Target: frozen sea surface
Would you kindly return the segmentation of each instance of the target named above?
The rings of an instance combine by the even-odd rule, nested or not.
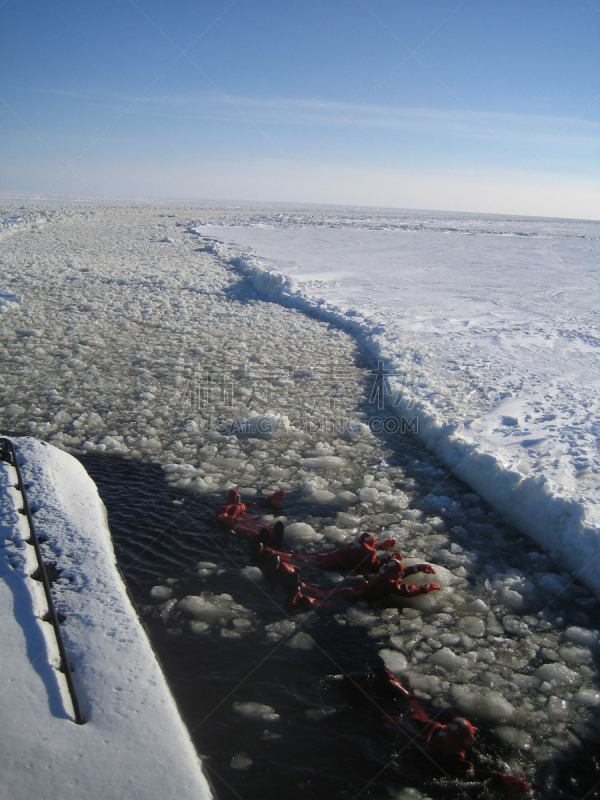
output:
[[[386,403],[399,414],[418,417],[419,433],[444,461],[516,524],[561,559],[591,587],[600,592],[600,300],[600,222],[334,209],[236,209],[202,212],[198,234],[228,244],[220,252],[253,278],[254,285],[265,297],[312,310],[326,320],[336,318],[342,326],[358,334],[381,364],[386,383]]]
[[[364,669],[369,656],[378,651],[427,703],[472,715],[507,752],[508,767],[529,776],[542,772],[552,788],[554,765],[598,747],[595,709],[600,701],[597,669],[599,626],[595,598],[566,572],[567,559],[547,557],[536,544],[519,536],[407,432],[376,436],[369,423],[393,419],[393,407],[379,408],[371,366],[377,365],[376,340],[366,336],[367,324],[357,313],[349,333],[339,329],[340,312],[315,310],[301,295],[285,295],[287,282],[196,232],[198,219],[188,209],[42,209],[2,243],[0,277],[3,291],[18,298],[2,318],[0,356],[5,366],[0,423],[5,430],[24,430],[73,452],[97,456],[110,477],[112,458],[159,463],[175,514],[167,513],[160,495],[146,518],[126,519],[122,494],[115,504],[128,575],[135,572],[142,612],[188,653],[196,640],[205,659],[211,643],[249,643],[244,662],[228,649],[232,672],[256,666],[256,651],[278,645],[295,660],[305,657],[308,698],[301,701],[303,724],[270,690],[249,684],[228,701],[228,690],[215,696],[222,736],[243,722],[249,741],[217,768],[229,783],[259,762],[265,740],[250,735],[246,726],[263,721],[270,736],[282,721],[310,748],[321,722],[342,698],[319,684],[332,630],[341,648],[361,638],[360,650],[345,651],[347,669]],[[308,554],[350,542],[360,528],[395,537],[404,556],[437,564],[443,591],[412,602],[413,608],[348,608],[326,619],[286,619],[276,592],[249,567],[244,544],[216,529],[213,510],[233,483],[249,498],[257,491],[286,490],[286,546]],[[220,682],[191,655],[186,662],[195,680]],[[304,303],[313,316],[328,315],[334,326],[287,306]],[[589,789],[598,781],[591,763]],[[322,577],[333,586],[340,576]]]

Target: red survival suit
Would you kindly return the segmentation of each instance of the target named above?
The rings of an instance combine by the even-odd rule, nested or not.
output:
[[[335,569],[350,569],[361,568],[369,570],[375,570],[380,566],[377,557],[377,550],[395,546],[395,539],[389,539],[377,544],[373,535],[364,531],[358,538],[344,548],[336,549],[330,552],[318,554],[315,558],[316,565],[324,570]]]
[[[300,580],[299,568],[289,563],[293,555],[274,551],[259,544],[255,551],[255,556],[263,561],[262,570],[264,575],[269,579],[276,580],[284,590],[286,597],[285,605],[287,610],[291,612],[306,611],[318,605],[318,601],[303,591],[308,588],[314,591],[319,591],[314,587],[309,587]]]
[[[505,789],[519,793],[527,793],[531,787],[529,783],[516,776],[476,768],[467,759],[467,752],[473,745],[479,730],[463,717],[455,717],[448,725],[443,725],[432,719],[414,696],[406,690],[394,675],[385,666],[382,660],[378,659],[382,663],[371,666],[381,688],[407,703],[407,712],[401,716],[386,716],[387,720],[401,727],[410,737],[421,737],[425,739],[428,747],[436,754],[442,758],[456,761],[473,771],[475,778],[482,780],[494,779]]]
[[[420,564],[409,567],[403,568],[401,554],[394,554],[380,569],[374,577],[355,586],[339,589],[340,594],[345,598],[352,601],[365,601],[382,599],[391,594],[408,598],[418,596],[442,588],[438,585],[432,583],[419,586],[408,586],[402,583],[403,578],[418,572],[423,572],[429,574],[435,574],[434,569],[428,564]]]
[[[217,520],[227,527],[233,527],[237,524],[241,523],[250,519],[247,509],[247,505],[243,503],[238,489],[230,489],[227,494],[224,505],[217,508]],[[266,498],[262,498],[255,502],[248,503],[248,505],[265,507],[276,503],[286,495],[282,490],[278,490]]]

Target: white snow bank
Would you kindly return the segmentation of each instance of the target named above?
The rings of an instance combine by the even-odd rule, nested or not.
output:
[[[386,371],[386,413],[418,423],[418,434],[452,470],[600,596],[600,437],[600,382],[597,378],[600,330],[596,312],[600,294],[594,271],[600,255],[600,223],[562,220],[544,220],[337,209],[313,213],[297,211],[283,222],[267,210],[240,211],[225,218],[226,224],[202,224],[190,229],[228,244],[211,244],[221,257],[248,277],[259,295],[333,322],[356,336]],[[219,218],[214,211],[204,221]]]
[[[52,586],[58,612],[67,618],[61,626],[86,724],[79,726],[72,721],[72,708],[63,675],[55,669],[59,657],[52,627],[39,618],[47,611],[41,584],[28,577],[36,567],[33,548],[24,541],[30,536],[25,517],[17,513],[22,500],[15,488],[15,469],[0,461],[0,641],[0,671],[5,680],[0,696],[0,717],[10,723],[10,736],[3,738],[2,781],[5,792],[14,800],[28,800],[33,797],[89,798],[209,798],[211,794],[198,758],[152,650],[118,574],[104,507],[94,484],[78,461],[64,452],[32,439],[17,439],[16,443],[31,506],[38,509],[34,518],[38,535],[48,537],[42,547],[46,559],[63,572]]]

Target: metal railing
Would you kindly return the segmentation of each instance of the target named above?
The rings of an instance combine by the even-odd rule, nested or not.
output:
[[[15,446],[11,440],[3,437],[0,441],[0,458],[15,468],[18,482],[15,488],[21,491],[23,503],[22,513],[26,516],[28,522],[32,544],[34,548],[38,564],[39,575],[44,588],[48,609],[48,615],[53,626],[61,661],[61,669],[65,676],[72,703],[75,723],[80,724],[85,723],[73,679],[71,665],[68,658],[60,627],[60,623],[51,592],[51,586],[41,552],[39,539],[36,532],[31,509],[28,501],[26,489],[22,476]]]

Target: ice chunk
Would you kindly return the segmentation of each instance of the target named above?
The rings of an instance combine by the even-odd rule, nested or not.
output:
[[[574,702],[589,707],[595,707],[600,705],[600,692],[593,689],[581,688],[573,696]]]
[[[173,592],[172,588],[166,586],[158,585],[152,588],[150,593],[151,597],[155,599],[164,600],[168,599],[172,596]]]
[[[397,674],[404,672],[409,668],[409,664],[405,656],[401,652],[385,648],[380,650],[378,654],[384,661],[386,666],[392,673]]]
[[[355,528],[359,526],[362,522],[362,518],[350,513],[344,512],[339,512],[336,517],[336,526],[342,528]]]
[[[189,595],[179,602],[179,607],[184,611],[197,619],[210,625],[217,624],[222,624],[241,615],[251,616],[252,612],[233,602],[233,598],[227,594],[215,595],[209,592],[203,592],[200,596]]]
[[[507,588],[503,588],[500,593],[500,596],[503,602],[512,610],[517,611],[523,608],[524,604],[524,599],[522,595],[511,589]]]
[[[274,722],[280,720],[280,715],[275,713],[274,709],[270,706],[261,704],[257,702],[245,702],[237,701],[233,703],[233,709],[239,714],[247,719],[255,720],[263,722]]]
[[[243,771],[249,769],[252,764],[252,759],[248,757],[245,753],[238,753],[231,759],[230,764],[230,768],[236,770]]]
[[[549,663],[541,666],[535,672],[535,676],[554,687],[578,684],[582,681],[579,674],[568,668],[564,665],[559,663]]]
[[[434,563],[430,564],[435,569],[435,574],[417,573],[404,579],[405,585],[423,585],[429,583],[436,583],[442,587],[441,591],[436,590],[415,598],[394,598],[390,601],[397,605],[416,609],[429,614],[447,605],[455,590],[450,585],[452,578],[452,573],[444,567]],[[403,564],[409,566],[424,562],[424,559],[412,558],[405,558]]]
[[[597,647],[600,643],[600,635],[598,631],[575,626],[573,626],[566,629],[563,636],[568,640],[577,644],[589,647]]]
[[[244,576],[249,579],[256,582],[260,582],[264,580],[264,576],[260,568],[253,566],[246,566],[240,571]]]
[[[451,646],[455,645],[459,643],[461,638],[458,634],[448,633],[443,633],[437,636],[438,639],[442,644],[447,646]]]
[[[323,539],[323,535],[316,532],[309,523],[297,522],[286,527],[284,533],[284,539],[287,541],[291,541],[297,543],[303,543],[316,542]]]
[[[376,503],[379,497],[379,492],[376,488],[372,487],[362,487],[359,492],[359,499],[363,502],[368,502],[372,503]]]
[[[342,505],[351,505],[357,503],[359,499],[357,495],[349,491],[341,491],[336,496],[336,502]]]
[[[565,700],[551,695],[548,699],[548,703],[546,709],[549,718],[554,719],[569,719],[571,716],[571,711],[570,704]]]
[[[336,495],[332,492],[328,490],[324,489],[313,489],[307,497],[308,500],[318,504],[328,504],[335,500]]]
[[[442,648],[429,657],[428,663],[438,666],[440,666],[449,671],[455,671],[462,668],[468,668],[472,663],[474,659],[469,659],[466,657],[456,655],[454,652],[447,647]]]
[[[515,710],[512,706],[499,691],[486,688],[455,687],[452,691],[452,699],[456,707],[467,714],[471,714],[495,722],[506,722],[514,716]]]
[[[469,609],[475,611],[485,611],[488,607],[485,602],[481,599],[477,599],[469,605]]]
[[[322,456],[318,457],[301,459],[302,466],[306,469],[339,469],[345,466],[346,461],[342,458],[337,456]]]
[[[485,624],[481,618],[472,616],[466,616],[459,620],[458,625],[461,630],[471,637],[478,638],[484,637],[486,634]]]
[[[434,695],[439,694],[442,689],[442,680],[436,676],[410,672],[408,677],[411,688]]]
[[[507,744],[511,745],[521,750],[527,751],[531,749],[532,741],[531,737],[527,732],[508,725],[501,725],[496,727],[494,732],[499,736],[499,738]]]
[[[574,647],[560,647],[558,653],[559,657],[568,664],[575,665],[580,665],[589,662],[592,658],[592,653],[588,648]]]
[[[310,635],[304,632],[300,631],[292,637],[286,642],[286,645],[294,649],[309,650],[314,647],[314,641]]]
[[[207,623],[194,620],[192,620],[189,624],[192,632],[196,634],[200,634],[204,633],[210,629],[210,627]]]
[[[345,544],[352,540],[352,533],[346,530],[343,530],[335,526],[326,526],[323,530],[325,538],[338,544]]]
[[[278,641],[295,630],[296,625],[293,621],[286,619],[269,624],[264,627],[267,634],[267,639],[270,641]]]

